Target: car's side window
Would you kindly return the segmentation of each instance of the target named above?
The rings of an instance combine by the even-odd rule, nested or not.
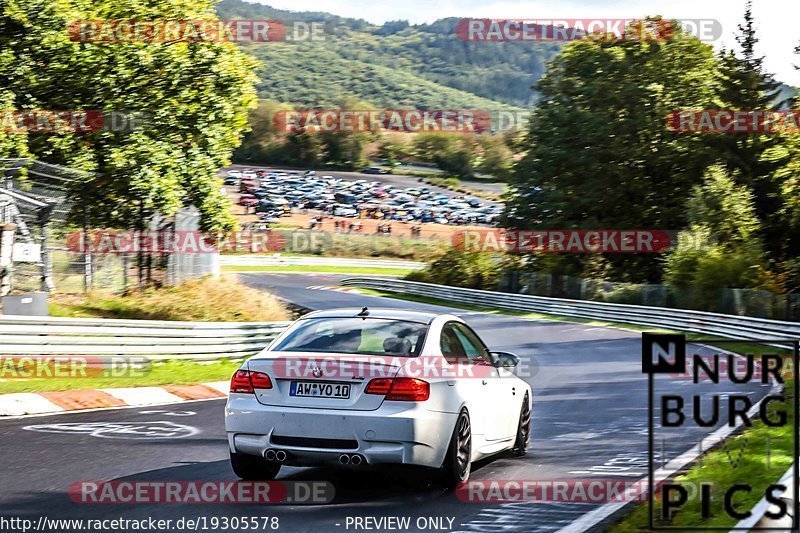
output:
[[[442,355],[449,361],[463,360],[467,357],[464,348],[459,339],[454,329],[454,323],[447,323],[442,328],[440,344]]]
[[[454,323],[453,327],[455,334],[463,347],[466,355],[473,363],[483,363],[490,364],[491,360],[486,346],[480,339],[471,329],[464,325],[459,323]]]

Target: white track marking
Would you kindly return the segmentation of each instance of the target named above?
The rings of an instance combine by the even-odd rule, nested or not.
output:
[[[165,404],[182,402],[183,398],[168,392],[164,389],[159,387],[133,387],[131,388],[118,388],[100,389],[101,391],[121,400],[130,406],[139,406]]]
[[[0,395],[0,416],[16,416],[32,414],[53,413],[57,413],[65,410],[37,393],[14,393],[8,394]]]

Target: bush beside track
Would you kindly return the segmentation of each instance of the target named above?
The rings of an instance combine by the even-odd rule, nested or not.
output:
[[[121,295],[99,292],[91,292],[87,294],[74,294],[58,293],[51,295],[51,316],[80,318],[108,318],[154,320],[216,322],[259,322],[284,321],[290,319],[290,314],[280,301],[268,293],[247,287],[232,278],[215,279],[207,277],[197,280],[191,280],[174,287],[156,288],[129,291]]]

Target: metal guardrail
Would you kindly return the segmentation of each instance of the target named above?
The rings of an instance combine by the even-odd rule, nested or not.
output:
[[[767,338],[790,339],[800,337],[800,323],[687,310],[553,298],[451,287],[424,283],[365,277],[352,277],[341,281],[341,285],[354,286],[395,293],[434,298],[451,303],[523,312],[530,312],[618,322],[740,339],[760,339]],[[764,527],[786,528],[787,520],[771,521],[763,515],[771,506],[763,499],[753,508],[751,517],[736,526],[741,528]],[[779,481],[791,484],[792,467]],[[793,495],[791,487],[783,497],[791,503]]]
[[[240,358],[252,355],[266,347],[273,338],[287,326],[288,322],[251,323],[247,322],[217,323],[183,322],[139,320],[93,319],[49,317],[0,316],[0,357],[75,355],[96,356],[142,356],[152,360],[182,359],[201,360],[214,360],[222,358]]]
[[[392,268],[397,269],[420,270],[425,267],[425,263],[399,260],[381,260],[348,258],[318,257],[305,257],[265,255],[249,255],[227,254],[220,256],[220,265],[225,266],[332,266],[366,268]]]
[[[800,323],[688,310],[545,297],[452,287],[425,283],[369,277],[350,277],[341,281],[341,285],[356,286],[390,292],[435,298],[450,302],[522,312],[531,312],[642,325],[740,339],[779,338],[791,339],[800,337]]]

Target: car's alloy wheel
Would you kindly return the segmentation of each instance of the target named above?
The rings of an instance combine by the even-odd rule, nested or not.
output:
[[[279,472],[281,467],[281,463],[269,462],[259,457],[234,453],[230,453],[231,466],[235,474],[240,478],[245,480],[254,481],[271,480],[275,478]]]
[[[513,453],[517,456],[524,456],[527,452],[530,435],[531,425],[531,411],[529,399],[527,393],[526,394],[522,404],[517,436],[513,449]]]
[[[456,422],[447,455],[443,466],[444,480],[445,484],[451,487],[455,486],[468,480],[471,469],[471,426],[469,416],[467,410],[463,408]]]

